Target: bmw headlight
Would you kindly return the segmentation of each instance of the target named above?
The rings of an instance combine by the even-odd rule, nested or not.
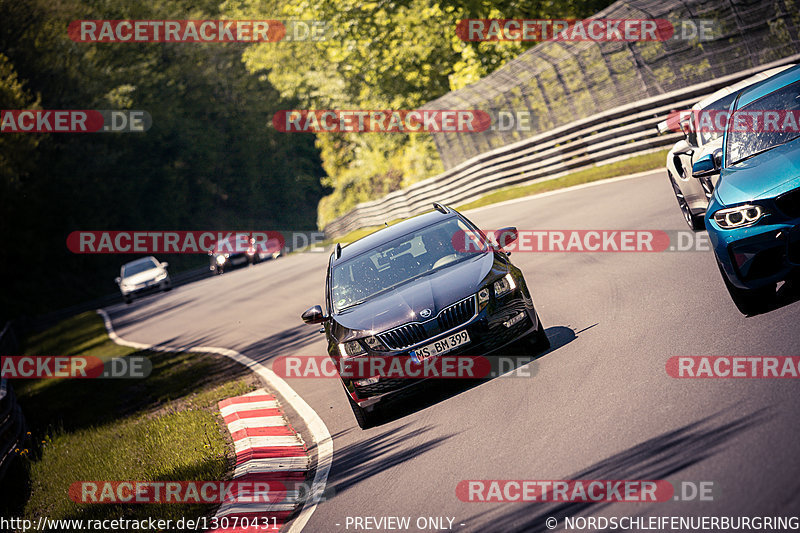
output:
[[[510,273],[494,283],[494,287],[495,295],[498,297],[510,292],[516,288],[516,285]]]
[[[388,349],[377,337],[373,336],[369,336],[364,339],[365,342],[370,349],[376,351],[388,351]]]
[[[340,344],[339,345],[339,349],[341,354],[343,358],[352,357],[361,354],[366,353],[366,352],[358,341],[352,341]]]
[[[746,204],[737,207],[722,209],[714,213],[714,221],[723,229],[735,229],[750,226],[754,224],[766,214],[765,210],[761,206]]]

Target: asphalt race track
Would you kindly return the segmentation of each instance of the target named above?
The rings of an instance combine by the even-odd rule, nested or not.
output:
[[[292,379],[286,380],[323,419],[333,437],[334,453],[327,491],[333,496],[319,504],[304,531],[346,531],[347,517],[409,516],[413,525],[418,517],[450,517],[455,531],[547,531],[545,520],[552,515],[562,524],[564,516],[782,516],[800,508],[800,423],[800,381],[789,379],[674,379],[667,374],[664,363],[675,355],[716,356],[800,355],[799,298],[787,292],[776,309],[753,317],[741,316],[729,298],[711,252],[659,253],[514,253],[511,259],[523,270],[553,348],[526,366],[531,377],[509,375],[485,381],[426,387],[389,408],[384,424],[365,431],[359,430],[337,379]],[[298,318],[307,307],[323,303],[325,253],[302,253],[180,287],[171,292],[107,308],[118,334],[127,340],[175,346],[200,344],[234,349],[269,366],[277,355],[324,355],[324,336]],[[686,228],[663,170],[646,176],[493,206],[466,214],[481,227],[493,229],[514,224],[520,229],[633,229],[682,230]],[[668,479],[671,483],[713,481],[713,501],[670,501],[662,503],[467,503],[456,498],[456,484],[468,479]],[[303,423],[292,419],[302,434]]]

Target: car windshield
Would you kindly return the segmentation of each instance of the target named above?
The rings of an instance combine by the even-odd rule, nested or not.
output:
[[[151,269],[157,268],[157,263],[150,258],[145,259],[127,264],[122,266],[122,277],[129,277]]]
[[[800,109],[800,82],[796,82],[777,90],[735,111],[733,116],[729,122],[726,152],[726,166],[733,165],[743,160],[786,143],[800,136],[796,122],[797,113]],[[737,117],[740,113],[747,127],[733,127],[737,122]],[[775,118],[775,122],[765,128],[765,124],[770,112],[777,112],[772,114]],[[754,123],[750,117],[762,117]]]
[[[378,246],[335,267],[332,272],[331,299],[336,312],[358,304],[374,296],[431,272],[476,256],[475,249],[479,249],[484,252],[489,249],[482,238],[478,238],[481,244],[472,248],[468,246],[457,249],[454,243],[459,236],[476,235],[475,231],[458,218],[456,217],[421,229]]]
[[[722,131],[717,128],[699,127],[700,113],[695,113],[693,123],[695,131],[699,131],[699,142],[698,146],[702,146],[717,139],[722,136]],[[733,92],[713,102],[701,110],[701,113],[706,112],[712,112],[711,116],[715,116],[716,112],[727,111],[734,99],[737,93]]]

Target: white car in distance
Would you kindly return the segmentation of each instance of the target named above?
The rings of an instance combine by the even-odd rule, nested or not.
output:
[[[148,256],[124,264],[121,268],[119,277],[115,280],[120,289],[124,302],[130,304],[134,298],[149,292],[167,291],[171,289],[171,281],[167,271],[168,262],[158,262],[154,256]]]

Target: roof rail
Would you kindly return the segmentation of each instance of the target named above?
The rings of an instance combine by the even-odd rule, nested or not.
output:
[[[433,204],[433,208],[438,211],[444,214],[448,214],[450,211],[449,209],[441,204],[434,202]]]

